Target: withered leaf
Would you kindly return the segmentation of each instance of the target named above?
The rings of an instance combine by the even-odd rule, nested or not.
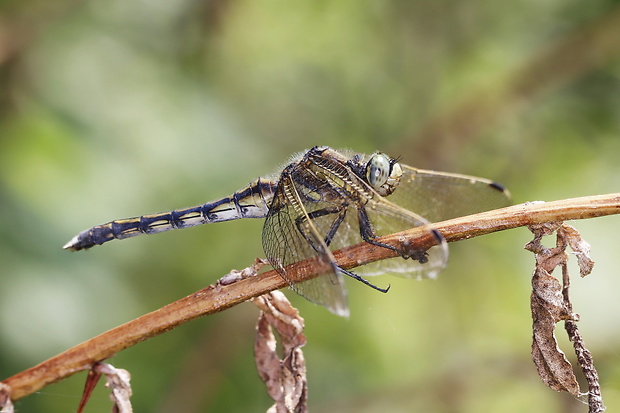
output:
[[[98,370],[105,375],[107,381],[106,386],[112,390],[110,398],[114,403],[113,413],[132,413],[133,409],[130,400],[132,393],[130,382],[131,377],[129,372],[127,370],[116,368],[109,364],[105,363],[98,363]]]
[[[580,391],[579,386],[571,365],[559,347],[554,332],[555,326],[558,321],[571,318],[571,314],[567,310],[563,301],[561,284],[556,278],[550,275],[541,267],[537,267],[532,280],[533,291],[531,297],[531,308],[533,320],[533,333],[532,356],[541,380],[552,389],[558,391],[566,391],[578,398]]]
[[[14,413],[14,407],[10,398],[11,388],[5,384],[0,382],[0,413]]]
[[[591,247],[581,236],[579,232],[573,227],[567,224],[563,224],[557,236],[562,236],[568,244],[573,252],[576,256],[578,261],[578,265],[580,269],[580,276],[585,277],[591,273],[595,262],[591,259],[590,254]]]
[[[304,324],[303,320],[281,292],[275,291],[257,298],[254,302],[262,310],[257,325],[257,330],[255,342],[255,358],[259,375],[266,385],[268,393],[276,403],[267,411],[280,413],[297,412],[303,413],[307,411],[307,386],[305,361],[301,348],[306,342],[303,332]],[[277,341],[272,329],[276,330],[281,341],[281,356],[278,355]]]
[[[94,364],[89,372],[81,402],[77,412],[83,411],[84,407],[102,374],[105,375],[107,382],[105,386],[113,390],[109,398],[114,402],[112,413],[132,413],[132,407],[129,399],[132,393],[130,385],[130,376],[129,372],[123,369],[118,369],[107,363],[99,362]]]
[[[599,379],[590,353],[587,349],[577,327],[578,315],[573,313],[570,297],[570,277],[568,269],[566,248],[570,247],[576,256],[582,278],[592,271],[594,262],[590,257],[590,246],[581,237],[576,229],[562,222],[557,223],[528,226],[534,234],[534,239],[525,247],[536,254],[536,267],[532,281],[533,291],[531,297],[531,306],[533,321],[533,333],[532,356],[542,381],[555,391],[567,391],[580,400],[588,399],[589,413],[602,413],[605,409],[601,395]],[[588,392],[581,394],[572,367],[558,346],[554,333],[555,324],[564,319],[564,326],[569,339],[573,344],[579,365],[588,384]],[[556,231],[556,247],[548,248],[541,244],[542,237]],[[561,282],[549,274],[558,266],[562,268]]]

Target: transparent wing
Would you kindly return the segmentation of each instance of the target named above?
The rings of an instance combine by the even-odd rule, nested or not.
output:
[[[403,173],[400,184],[387,200],[405,209],[416,213],[431,222],[436,222],[507,206],[510,205],[510,193],[492,181],[476,177],[417,169],[402,164]]]
[[[374,234],[379,237],[417,227],[424,227],[431,237],[435,238],[438,244],[426,251],[426,262],[421,262],[413,258],[407,259],[400,257],[387,259],[357,267],[351,270],[359,275],[366,276],[385,274],[390,274],[409,278],[434,277],[445,267],[448,257],[447,243],[441,238],[437,239],[432,226],[427,220],[410,211],[406,210],[378,196],[369,201],[364,207],[366,211],[368,220]],[[363,242],[361,234],[360,225],[364,225],[361,221],[355,206],[349,205],[346,211],[346,216],[340,225],[329,246],[332,251]],[[318,231],[324,236],[333,228],[333,223],[336,218],[332,215],[327,215],[313,220]],[[410,249],[415,250],[415,245],[411,245]]]
[[[347,296],[342,275],[331,252],[308,215],[313,210],[323,207],[322,203],[309,204],[314,208],[307,212],[299,197],[294,183],[291,179],[287,178],[281,181],[263,228],[263,248],[270,263],[289,284],[294,291],[314,303],[324,306],[337,315],[348,316]],[[323,274],[304,282],[298,283],[287,270],[287,266],[308,259],[314,259],[311,266],[297,267],[302,274],[319,271]]]

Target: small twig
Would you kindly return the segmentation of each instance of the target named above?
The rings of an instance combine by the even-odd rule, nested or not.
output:
[[[580,367],[588,385],[588,404],[590,413],[601,413],[605,411],[605,407],[603,403],[600,384],[598,374],[595,367],[592,355],[585,345],[583,338],[580,333],[575,319],[568,319],[564,321],[564,326],[570,341],[572,342],[577,358],[578,363]],[[570,286],[570,278],[567,263],[562,263],[562,282],[563,286],[562,291],[564,302],[568,311],[572,313],[573,309],[569,294]]]
[[[113,413],[132,413],[132,408],[130,398],[132,394],[132,390],[130,384],[130,376],[129,372],[123,369],[116,368],[108,363],[99,362],[94,364],[89,372],[81,400],[76,413],[82,413],[102,375],[105,375],[107,381],[106,386],[111,389],[110,399],[114,402]]]
[[[159,309],[106,332],[74,347],[33,367],[2,381],[11,388],[11,400],[17,400],[50,384],[61,380],[80,371],[89,370],[95,363],[107,359],[122,350],[199,317],[225,310],[249,299],[286,286],[286,282],[272,270],[256,276],[226,285],[217,283]],[[440,231],[449,243],[507,229],[547,222],[591,218],[620,213],[620,193],[579,198],[543,203],[528,203],[433,224],[435,228]],[[342,267],[348,268],[392,257],[393,251],[364,243],[335,251],[334,255]],[[394,245],[407,244],[423,248],[435,242],[426,235],[427,231],[421,227],[410,230],[380,238],[381,242]],[[312,260],[307,260],[291,265],[288,269],[292,275],[301,267],[312,266]],[[306,279],[320,275],[303,270]]]

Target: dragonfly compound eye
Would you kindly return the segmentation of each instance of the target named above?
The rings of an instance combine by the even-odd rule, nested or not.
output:
[[[403,172],[399,164],[384,154],[380,153],[376,153],[369,160],[366,167],[366,177],[369,183],[380,195],[385,196],[390,195],[398,185]]]

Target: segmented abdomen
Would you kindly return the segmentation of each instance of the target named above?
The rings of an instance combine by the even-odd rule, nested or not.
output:
[[[75,251],[87,249],[114,239],[123,239],[142,234],[150,234],[209,223],[225,221],[243,218],[263,218],[267,215],[276,187],[275,182],[261,178],[230,196],[198,206],[132,218],[117,220],[93,227],[80,233],[67,243],[63,248]]]

